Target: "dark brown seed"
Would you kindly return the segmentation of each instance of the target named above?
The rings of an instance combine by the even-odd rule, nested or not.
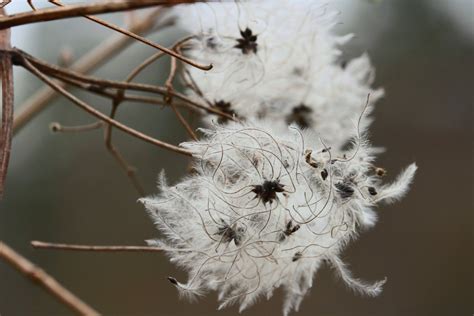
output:
[[[292,260],[292,262],[294,262],[298,260],[302,257],[302,253],[300,252],[296,252],[293,257]]]
[[[171,277],[166,278],[170,281],[169,282],[173,284],[174,285],[178,285],[178,282],[175,278]]]
[[[327,180],[326,179],[328,176],[328,171],[325,169],[323,169],[322,173],[321,171],[321,176],[323,180]]]
[[[387,173],[385,169],[381,168],[376,168],[375,171],[376,175],[381,177],[386,175],[386,173]]]
[[[261,185],[254,185],[252,191],[252,192],[256,194],[256,197],[260,198],[263,202],[265,204],[268,202],[272,203],[277,197],[276,193],[279,193],[284,192],[284,185],[280,184],[279,180],[275,180],[271,181],[265,180],[263,184]]]

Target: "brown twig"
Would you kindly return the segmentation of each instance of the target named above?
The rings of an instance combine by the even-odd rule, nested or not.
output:
[[[16,26],[40,22],[50,21],[86,15],[109,13],[143,8],[160,5],[165,5],[192,2],[193,1],[179,0],[160,0],[144,0],[138,1],[134,0],[108,1],[97,2],[90,4],[72,5],[64,7],[40,9],[35,11],[20,13],[2,17],[0,17],[0,29],[3,29]]]
[[[108,124],[105,130],[104,137],[107,150],[110,152],[125,172],[140,196],[144,196],[145,192],[143,187],[136,174],[136,168],[129,164],[116,146],[112,142],[112,125]],[[126,82],[131,82],[138,74],[155,61],[165,55],[165,52],[161,51],[153,55],[130,72],[125,81]],[[123,89],[119,89],[115,94],[111,93],[109,96],[112,100],[112,108],[109,117],[114,119],[119,106],[125,99],[125,94]],[[173,46],[174,47],[183,42],[182,40]],[[73,84],[77,84],[77,82],[72,81]],[[97,91],[101,91],[99,88]]]
[[[193,156],[191,152],[177,146],[166,143],[151,137],[112,119],[100,112],[90,106],[70,93],[50,79],[40,71],[27,60],[22,57],[21,63],[24,67],[41,80],[75,104],[87,112],[103,121],[112,125],[131,135],[150,143],[175,152],[189,156]]]
[[[72,126],[64,126],[57,122],[54,122],[50,124],[50,130],[53,132],[63,132],[72,133],[89,131],[98,129],[103,127],[104,123],[102,121],[98,121],[96,122],[84,125]]]
[[[112,252],[162,252],[162,248],[143,246],[110,246],[88,245],[65,244],[61,243],[51,243],[39,241],[31,241],[32,248],[41,249],[53,249],[60,250],[83,251],[89,251]]]
[[[66,83],[98,95],[113,100],[116,96],[116,92],[110,92],[107,90],[99,88],[93,85],[87,84],[73,80],[74,79],[63,78],[61,82],[65,82]],[[133,94],[124,94],[122,97],[124,101],[128,101],[133,102],[150,104],[164,106],[169,106],[162,98],[151,97]],[[184,107],[194,112],[198,112],[197,107],[194,106],[186,102],[179,102],[173,101],[174,104],[179,107]]]
[[[115,31],[123,34],[152,47],[159,50],[184,62],[194,67],[198,68],[202,70],[209,70],[213,68],[212,64],[207,65],[203,65],[196,62],[179,54],[175,51],[162,46],[155,43],[147,39],[125,29],[115,25],[106,21],[93,16],[87,15],[82,15],[86,18],[103,26],[111,29]],[[59,6],[64,7],[59,1],[55,0],[50,0],[50,2],[54,4]]]
[[[128,163],[120,152],[117,147],[112,144],[112,124],[108,124],[105,130],[105,134],[104,136],[105,140],[105,144],[107,149],[117,161],[122,168],[124,170],[140,196],[145,196],[145,191],[142,185],[136,175],[136,168],[132,166]],[[109,118],[114,119],[120,100],[116,99],[113,103]]]
[[[187,121],[186,120],[181,114],[177,108],[172,101],[171,94],[174,91],[173,86],[173,81],[176,75],[177,69],[177,60],[173,57],[171,57],[171,63],[170,72],[165,84],[169,93],[170,94],[165,97],[166,104],[167,102],[172,108],[175,114],[180,122],[184,127],[193,140],[197,141],[199,139],[198,138]]]
[[[143,91],[160,94],[164,96],[170,95],[190,104],[191,105],[204,110],[207,112],[215,114],[230,120],[235,121],[234,117],[215,108],[209,107],[194,101],[183,95],[174,91],[169,92],[167,88],[158,86],[140,83],[132,83],[103,79],[88,75],[84,75],[72,70],[53,65],[38,59],[18,49],[13,49],[13,50],[7,52],[20,58],[24,58],[33,63],[33,64],[44,72],[56,78],[63,79],[68,77],[75,80],[90,83],[105,88],[114,88],[118,89]]]
[[[109,99],[114,100],[117,96],[117,92],[112,92],[108,90],[97,85],[91,84],[86,83],[63,76],[62,76],[59,85],[63,86],[65,84],[74,86],[84,90],[98,95]],[[133,94],[124,94],[120,96],[122,101],[129,101],[134,102],[151,104],[165,106],[169,105],[161,98],[151,97]],[[179,107],[185,107],[191,111],[198,112],[197,107],[192,105],[187,102],[176,102],[175,100],[174,104]],[[132,71],[136,73],[137,67]],[[127,79],[127,82],[130,78],[130,75]]]
[[[70,68],[80,73],[87,73],[99,66],[104,62],[109,60],[115,55],[122,51],[124,48],[132,43],[132,39],[121,34],[117,34],[98,46],[73,64]],[[14,133],[16,133],[47,106],[58,94],[48,86],[44,86],[18,107],[17,114],[14,119],[13,126]],[[138,23],[133,25],[130,29],[132,32],[140,34],[148,32],[159,22],[159,15],[163,8],[158,8],[139,20]],[[66,84],[57,82],[59,86],[66,87]],[[168,22],[161,25],[166,26],[172,24]]]
[[[14,105],[13,67],[11,57],[7,54],[0,54],[0,74],[2,82],[2,124],[0,132],[0,199],[2,198],[10,157],[13,128]],[[11,48],[10,37],[10,29],[0,30],[0,49],[7,50]],[[0,18],[4,13],[3,7],[0,11]]]
[[[99,313],[70,292],[44,271],[26,259],[2,242],[0,240],[0,258],[15,268],[24,275],[29,278],[35,283],[41,286],[52,294],[57,299],[80,315],[99,315]]]
[[[131,94],[124,94],[123,99],[127,101],[135,102],[144,103],[163,106],[168,105],[160,98],[156,98],[137,95]],[[179,102],[174,101],[173,104],[178,107],[184,107],[193,112],[198,112],[196,108],[189,104],[185,102]]]
[[[127,77],[125,81],[127,82],[131,82],[135,77],[147,67],[160,58],[166,54],[163,52],[159,52],[154,54],[145,60],[131,71]]]

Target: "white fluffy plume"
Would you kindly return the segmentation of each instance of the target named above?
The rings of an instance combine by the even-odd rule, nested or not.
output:
[[[213,3],[200,4],[178,7],[177,12],[183,22],[183,26],[194,36],[185,52],[192,58],[204,63],[212,63],[214,68],[207,72],[187,66],[185,78],[189,87],[188,92],[192,98],[243,120],[259,118],[270,119],[283,130],[288,124],[295,123],[301,127],[316,130],[326,136],[326,140],[339,149],[347,141],[354,127],[351,123],[357,117],[364,107],[366,96],[370,93],[369,108],[383,95],[383,90],[370,88],[375,76],[367,54],[345,63],[339,60],[339,47],[350,39],[351,35],[337,37],[332,30],[337,22],[337,13],[319,1],[274,0],[268,1]],[[227,119],[208,115],[205,120],[209,125],[213,120],[224,124]],[[364,120],[365,124],[369,124],[371,120]]]
[[[340,257],[341,250],[363,229],[375,225],[377,218],[374,207],[379,201],[393,202],[405,195],[417,169],[413,163],[391,184],[381,183],[385,170],[374,165],[375,155],[379,150],[370,146],[365,135],[371,119],[366,117],[384,91],[371,88],[375,73],[366,54],[343,65],[339,59],[340,48],[351,36],[335,36],[332,30],[337,21],[337,15],[318,1],[268,1],[203,3],[176,7],[175,12],[192,36],[182,51],[191,58],[202,63],[212,63],[215,67],[208,73],[185,65],[182,77],[192,99],[234,116],[235,123],[223,116],[207,115],[204,119],[207,129],[201,130],[204,135],[201,140],[182,144],[194,157],[193,171],[176,185],[168,186],[163,173],[160,179],[160,194],[141,200],[163,236],[149,243],[164,249],[172,262],[188,272],[188,281],[169,280],[184,297],[194,299],[210,291],[217,291],[220,308],[236,303],[242,312],[262,296],[270,300],[276,288],[285,290],[284,315],[296,311],[312,286],[314,275],[323,263],[328,262],[348,286],[357,292],[372,296],[380,294],[385,279],[371,283],[354,278]]]
[[[359,228],[373,225],[375,221],[372,208],[383,193],[390,192],[390,199],[395,199],[398,194],[404,194],[404,190],[390,188],[405,188],[412,178],[403,175],[391,186],[382,185],[370,154],[371,149],[364,139],[357,139],[351,149],[341,152],[330,149],[313,133],[291,126],[285,131],[274,131],[270,122],[253,121],[246,124],[234,123],[205,130],[206,137],[201,141],[182,144],[193,152],[195,159],[193,174],[175,186],[168,186],[162,179],[160,195],[142,200],[164,237],[153,243],[164,249],[174,262],[190,273],[186,284],[170,279],[182,294],[188,297],[196,297],[210,290],[219,291],[220,308],[239,302],[241,311],[253,304],[260,297],[270,298],[276,288],[283,287],[287,293],[284,308],[285,314],[298,307],[302,299],[311,287],[314,274],[325,260],[330,262],[347,285],[357,291],[373,296],[380,293],[384,280],[371,284],[353,278],[338,256],[349,240],[356,238]]]

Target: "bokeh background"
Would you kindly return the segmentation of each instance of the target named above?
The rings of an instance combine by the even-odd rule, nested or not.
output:
[[[314,288],[304,301],[299,315],[331,316],[342,315],[418,315],[470,315],[474,312],[473,269],[473,142],[474,9],[472,0],[379,0],[327,1],[340,12],[339,33],[355,32],[356,36],[344,50],[344,59],[368,52],[377,70],[376,85],[386,88],[386,97],[377,104],[374,114],[376,119],[370,131],[373,144],[388,148],[377,162],[389,170],[389,178],[414,160],[420,167],[413,188],[402,202],[378,208],[380,222],[345,251],[343,256],[357,276],[370,280],[389,277],[381,296],[373,299],[354,295],[325,267],[317,274]],[[195,304],[180,301],[175,290],[165,278],[169,275],[184,276],[161,254],[128,253],[124,254],[34,250],[28,245],[31,240],[92,244],[118,244],[141,245],[145,239],[156,237],[157,233],[141,205],[135,201],[139,197],[116,162],[105,150],[101,131],[73,134],[52,134],[48,128],[50,121],[73,125],[93,122],[91,118],[61,97],[15,136],[5,196],[0,205],[0,238],[46,270],[80,297],[106,315],[236,315],[236,307],[218,312],[215,293]],[[13,34],[14,44],[32,54],[56,63],[60,52],[65,47],[80,56],[111,36],[112,32],[84,19],[76,19],[18,27]],[[0,314],[4,316],[27,315],[69,315],[70,311],[4,263],[0,261]],[[148,194],[157,192],[155,183],[158,172],[165,168],[171,182],[186,173],[187,159],[116,132],[115,143],[131,163],[135,165]],[[149,105],[125,104],[120,108],[118,119],[156,137],[177,144],[187,138],[170,110]],[[120,79],[142,60],[153,53],[153,49],[135,44],[95,72],[99,76]],[[41,86],[37,79],[18,68],[15,73],[17,107]],[[269,302],[263,301],[247,311],[245,315],[280,314],[282,301],[280,293]],[[169,67],[162,61],[150,67],[138,80],[150,83],[162,83]],[[173,28],[148,37],[163,44],[170,44],[182,33]],[[101,99],[78,93],[103,111],[108,111],[110,104]],[[15,1],[8,7],[11,12],[27,10],[26,1]],[[120,24],[123,20],[123,14],[104,16]],[[35,1],[40,7],[47,1]]]

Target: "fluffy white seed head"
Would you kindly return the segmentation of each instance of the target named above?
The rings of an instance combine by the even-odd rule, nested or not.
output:
[[[221,308],[237,302],[242,310],[250,306],[260,297],[271,298],[275,289],[282,287],[286,294],[283,309],[285,315],[298,308],[311,287],[314,275],[324,262],[329,263],[345,283],[356,292],[374,296],[380,293],[384,280],[371,284],[353,277],[339,256],[344,247],[363,229],[375,225],[377,217],[373,209],[378,202],[394,202],[406,193],[417,168],[412,164],[391,184],[382,183],[383,170],[374,166],[374,155],[381,150],[370,146],[364,134],[371,120],[366,118],[375,103],[383,94],[382,89],[372,89],[374,71],[366,54],[341,66],[339,47],[349,40],[350,36],[336,36],[333,31],[338,16],[318,1],[272,0],[196,4],[176,7],[175,12],[193,37],[181,51],[200,63],[212,63],[215,67],[208,73],[185,65],[183,77],[192,99],[235,116],[237,122],[230,122],[221,117],[207,115],[203,140],[181,144],[194,154],[193,172],[173,187],[167,184],[163,173],[160,177],[160,195],[141,199],[163,236],[149,243],[163,248],[173,262],[189,273],[187,282],[170,277],[170,281],[184,297],[194,299],[212,290],[217,291]],[[348,150],[344,145],[353,140]]]
[[[214,68],[207,72],[191,67],[186,67],[185,79],[190,87],[188,93],[194,99],[243,120],[259,118],[270,119],[283,130],[291,123],[323,133],[334,147],[341,148],[350,138],[353,128],[352,124],[364,107],[366,95],[371,94],[368,113],[374,103],[383,96],[383,90],[371,88],[375,73],[366,54],[342,65],[338,59],[340,54],[339,47],[348,41],[352,35],[336,36],[333,30],[338,21],[338,13],[332,10],[323,1],[271,1],[197,4],[177,7],[176,11],[183,25],[194,37],[185,53],[200,62],[213,64]],[[227,123],[227,119],[208,115],[204,121],[211,126],[212,122]],[[369,124],[371,120],[364,120],[365,124]]]
[[[282,287],[286,293],[284,315],[297,308],[311,287],[314,274],[325,260],[334,267],[345,283],[354,290],[373,296],[378,294],[384,281],[369,284],[353,278],[338,256],[346,244],[357,236],[359,228],[372,226],[377,220],[372,206],[385,199],[394,200],[405,192],[413,177],[416,167],[410,166],[393,185],[383,185],[375,170],[370,147],[364,138],[356,139],[352,148],[344,152],[332,149],[311,131],[292,126],[284,130],[272,128],[272,124],[260,121],[215,126],[204,132],[206,136],[202,141],[184,143],[184,147],[192,151],[195,158],[193,174],[174,186],[169,186],[161,175],[159,196],[141,199],[164,237],[151,243],[163,248],[173,261],[189,273],[188,281],[183,283],[170,279],[182,294],[192,298],[211,290],[219,291],[220,308],[239,302],[241,311],[250,306],[260,297],[271,297],[275,289]]]

